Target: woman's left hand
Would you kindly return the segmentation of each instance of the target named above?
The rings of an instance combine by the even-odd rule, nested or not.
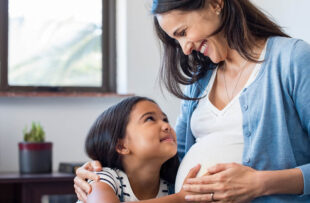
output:
[[[240,164],[234,163],[230,163],[228,164],[218,164],[214,166],[209,168],[207,173],[203,176],[197,178],[193,178],[187,179],[184,185],[183,184],[183,189],[189,192],[200,193],[193,195],[187,195],[185,199],[189,201],[202,202],[214,202],[212,201],[221,202],[249,202],[260,195],[260,191],[262,190],[258,176],[258,171],[246,166]]]

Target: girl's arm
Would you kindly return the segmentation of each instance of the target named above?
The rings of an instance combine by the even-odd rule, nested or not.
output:
[[[91,184],[92,186],[92,191],[87,197],[87,203],[99,203],[97,202],[104,203],[120,203],[119,199],[112,188],[107,184],[103,182],[95,182]],[[138,202],[140,203],[185,203],[185,192],[183,191],[176,194],[174,194],[154,199],[144,200]],[[130,202],[133,203],[139,203],[137,202]]]
[[[91,183],[92,191],[87,197],[87,203],[120,203],[120,201],[117,195],[110,185],[104,182],[95,182]],[[163,197],[146,200],[138,201],[140,203],[186,203],[189,202],[185,200],[185,196],[187,195],[194,194],[192,193],[186,192],[186,191],[182,189],[181,191],[175,194],[169,195]],[[196,166],[190,170],[184,182],[188,179],[196,177],[197,174],[200,169],[200,165]],[[136,202],[131,202],[134,203]]]

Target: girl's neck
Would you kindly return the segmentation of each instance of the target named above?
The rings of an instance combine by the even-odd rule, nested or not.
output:
[[[143,163],[137,163],[136,161],[130,160],[127,164],[123,162],[124,169],[126,174],[127,174],[130,184],[131,187],[136,197],[140,200],[155,198],[157,195],[159,190],[160,178],[160,169],[162,164],[160,163],[153,163],[152,165],[152,161],[150,161]]]

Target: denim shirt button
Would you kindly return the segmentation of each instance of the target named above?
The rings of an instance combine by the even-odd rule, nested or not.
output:
[[[244,105],[243,107],[246,112],[248,108],[248,105]]]
[[[246,135],[248,137],[252,136],[251,135],[251,132],[247,132]]]
[[[250,162],[250,158],[248,158],[250,157],[246,158],[245,162],[248,163]]]

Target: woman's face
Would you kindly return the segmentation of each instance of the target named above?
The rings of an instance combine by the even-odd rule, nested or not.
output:
[[[160,160],[162,163],[175,155],[177,151],[176,136],[175,132],[169,123],[167,117],[155,103],[148,101],[139,101],[134,107],[130,115],[128,124],[126,130],[125,142],[127,147],[132,155],[136,156],[140,160]]]
[[[161,14],[157,14],[156,16],[160,26],[170,37],[178,41],[185,55],[189,55],[194,50],[203,54],[208,57],[215,63],[217,63],[224,60],[227,56],[228,47],[227,42],[221,33],[211,36],[209,36],[219,28],[221,22],[220,15],[221,8],[219,4],[214,5],[210,3],[205,5],[203,9],[191,11],[186,11],[174,10]]]

